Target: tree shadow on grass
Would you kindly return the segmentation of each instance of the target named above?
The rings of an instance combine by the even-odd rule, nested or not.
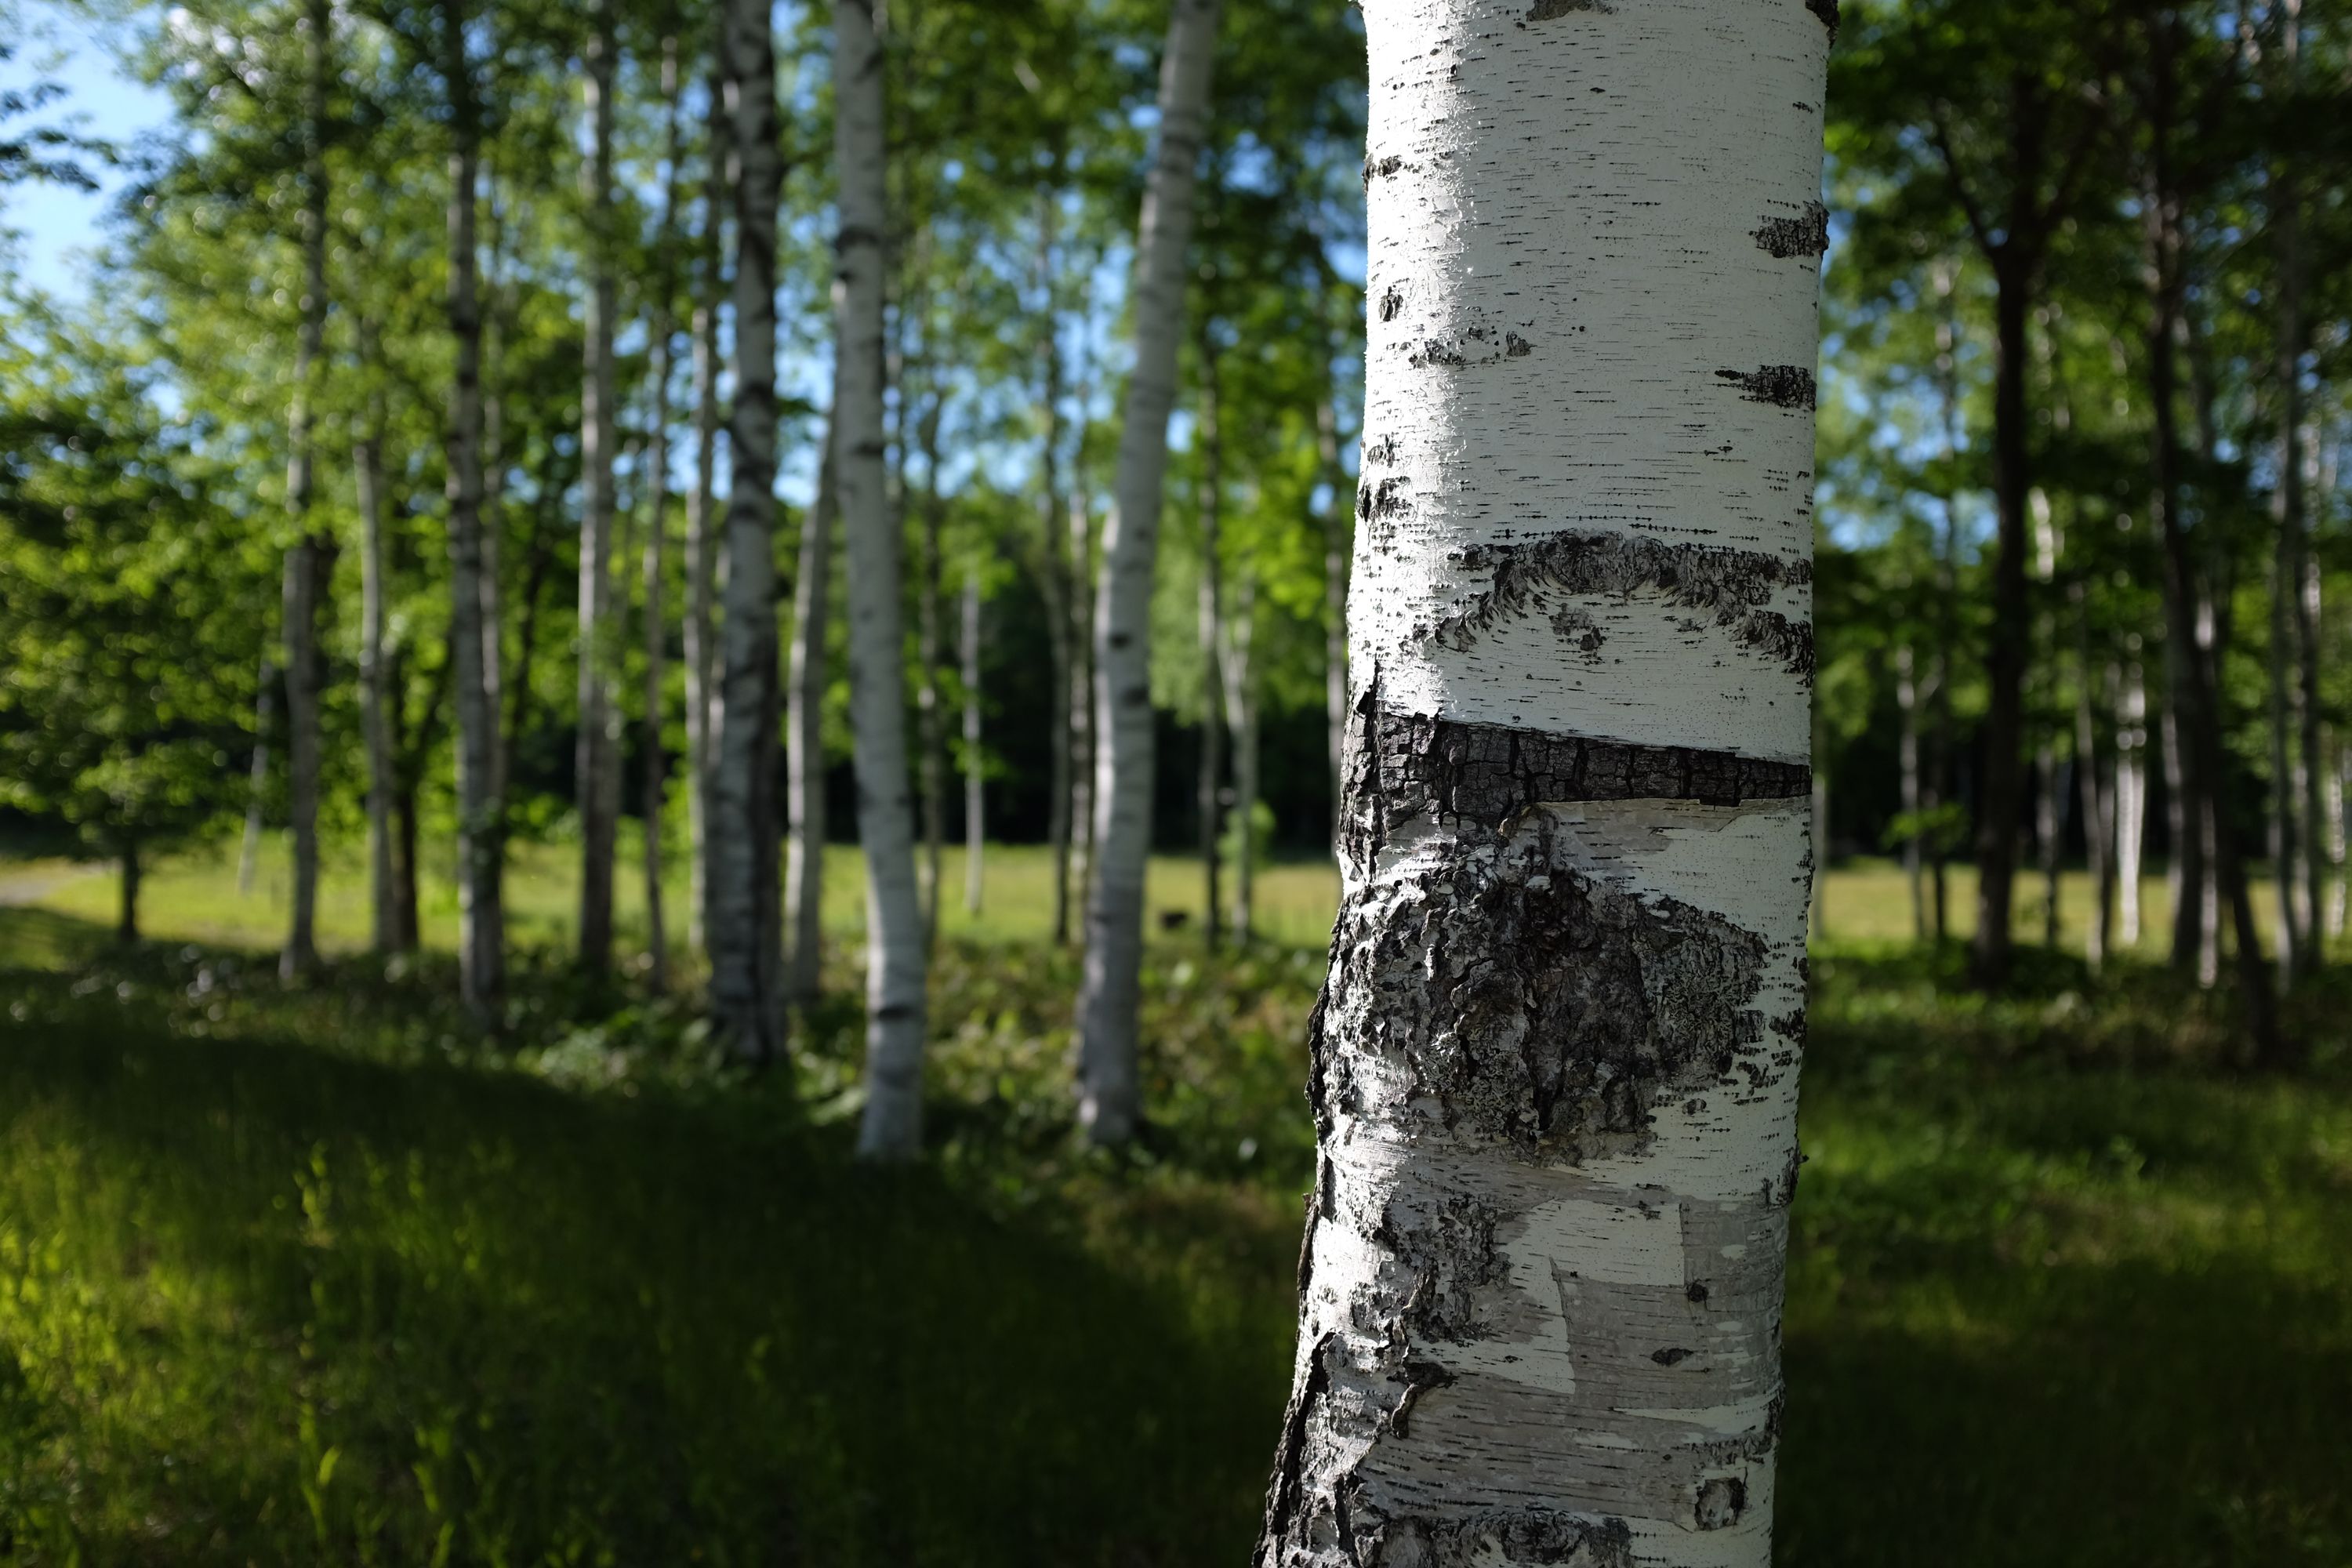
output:
[[[37,1242],[14,1271],[36,1284],[1,1316],[35,1414],[0,1434],[23,1499],[66,1472],[75,1481],[63,1531],[98,1562],[427,1562],[446,1544],[454,1560],[861,1563],[1154,1564],[1238,1560],[1247,1547],[1282,1394],[1279,1371],[1198,1342],[1142,1285],[1115,1278],[1076,1248],[989,1217],[925,1171],[858,1168],[834,1133],[796,1126],[772,1094],[706,1103],[569,1095],[517,1076],[425,1066],[397,1069],[289,1044],[175,1038],[89,1020],[0,1026],[0,1221]],[[20,1509],[23,1544],[38,1547],[37,1520]]]
[[[1810,1567],[2002,1563],[2007,1568],[2209,1568],[2216,1566],[2336,1568],[2352,1555],[2352,1501],[2344,1486],[2343,1413],[2352,1390],[2352,1343],[2340,1299],[2250,1265],[2225,1272],[2185,1274],[2145,1265],[2055,1270],[2038,1310],[1982,1300],[1974,1305],[2000,1329],[1985,1336],[1829,1317],[1790,1321],[1787,1350],[1789,1407],[1780,1458],[1776,1562]]]

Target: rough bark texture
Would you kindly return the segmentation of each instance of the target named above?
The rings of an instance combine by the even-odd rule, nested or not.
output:
[[[1087,892],[1087,949],[1078,1009],[1081,1123],[1096,1144],[1122,1143],[1133,1135],[1140,1114],[1137,1027],[1154,761],[1150,682],[1150,603],[1184,297],[1197,161],[1204,132],[1221,0],[1172,0],[1159,90],[1159,142],[1139,226],[1134,293],[1135,355],[1127,396],[1093,628],[1095,743],[1092,881]]]
[[[329,189],[325,149],[331,14],[326,0],[308,0],[302,23],[305,41],[304,186],[301,223],[304,281],[289,425],[288,507],[296,539],[284,563],[283,627],[287,674],[289,806],[292,865],[289,931],[279,959],[281,978],[295,979],[316,965],[315,923],[320,858],[317,829],[321,743],[320,617],[332,552],[331,539],[317,531],[313,517],[312,384],[322,357],[327,305],[326,261]]]
[[[835,154],[840,193],[835,287],[836,364],[835,458],[850,621],[850,670],[859,826],[867,881],[866,1096],[858,1147],[867,1158],[908,1159],[920,1147],[922,1052],[926,1031],[927,933],[916,879],[897,542],[884,487],[883,246],[886,228],[883,56],[869,0],[835,0]]]
[[[585,86],[591,146],[583,172],[591,274],[585,292],[584,364],[581,437],[584,486],[577,587],[578,652],[575,803],[581,829],[583,865],[579,900],[579,960],[583,969],[597,974],[610,969],[613,936],[620,738],[613,674],[619,640],[611,623],[614,580],[615,332],[618,283],[613,241],[613,100],[617,47],[612,7],[598,7],[596,31],[589,41]]]
[[[1781,1405],[1778,1329],[1796,1131],[1808,853],[1811,416],[1803,399],[1759,398],[1723,367],[1811,361],[1818,252],[1758,239],[1813,222],[1828,30],[1804,0],[1669,0],[1636,6],[1372,0],[1368,395],[1349,630],[1351,695],[1333,967],[1310,1026],[1310,1084],[1322,1154],[1303,1248],[1297,1365],[1257,1561],[1266,1568],[1766,1563]],[[1432,354],[1430,342],[1492,342],[1502,352]]]
[[[722,16],[735,169],[735,384],[729,438],[730,487],[726,521],[726,578],[710,790],[708,943],[711,963],[710,1003],[718,1036],[740,1059],[764,1064],[776,1060],[782,1044],[781,917],[774,804],[780,689],[774,556],[777,410],[775,383],[777,209],[780,182],[772,9],[765,0],[729,0]]]
[[[446,307],[455,349],[446,460],[451,569],[451,657],[457,736],[456,770],[460,847],[460,971],[462,997],[478,1022],[493,1022],[503,994],[503,950],[501,809],[495,781],[499,712],[487,659],[483,604],[480,348],[481,321],[477,296],[477,230],[479,111],[465,35],[469,16],[467,0],[444,0],[444,73],[451,110],[450,193],[447,219],[450,255]]]

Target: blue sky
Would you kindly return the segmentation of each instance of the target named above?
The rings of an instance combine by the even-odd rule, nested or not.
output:
[[[120,72],[104,22],[37,0],[28,0],[18,16],[23,26],[16,57],[0,64],[0,84],[21,89],[45,79],[64,85],[68,96],[38,114],[39,123],[59,124],[130,150],[142,134],[167,124],[172,110],[166,96]],[[103,218],[121,179],[116,172],[93,168],[105,188],[94,195],[42,183],[28,184],[0,193],[0,224],[16,236],[21,283],[69,298],[82,294],[89,268],[82,258],[104,241]]]

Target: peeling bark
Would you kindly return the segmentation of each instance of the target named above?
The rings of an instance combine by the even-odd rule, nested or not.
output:
[[[1349,622],[1351,690],[1339,841],[1344,886],[1329,975],[1310,1025],[1310,1091],[1322,1157],[1301,1260],[1299,1355],[1257,1559],[1263,1568],[1523,1564],[1762,1566],[1768,1560],[1781,1404],[1778,1331],[1803,1025],[1803,950],[1810,872],[1811,370],[1819,250],[1728,215],[1814,211],[1827,39],[1823,7],[1684,0],[1641,5],[1372,0],[1368,395]]]

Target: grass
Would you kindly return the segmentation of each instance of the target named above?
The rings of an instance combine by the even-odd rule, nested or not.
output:
[[[949,910],[936,979],[930,1159],[890,1173],[848,1161],[858,1026],[846,940],[831,957],[835,1006],[802,1028],[793,1095],[712,1066],[687,1006],[635,994],[592,1011],[557,957],[520,962],[509,1040],[477,1047],[449,1006],[446,956],[396,966],[345,956],[320,984],[282,989],[262,959],[278,916],[215,858],[166,865],[150,879],[150,943],[121,954],[104,941],[111,886],[34,867],[0,875],[33,905],[1,909],[0,1561],[42,1563],[419,1563],[1207,1564],[1244,1559],[1286,1386],[1298,1205],[1312,1147],[1297,1085],[1331,883],[1319,867],[1277,866],[1261,887],[1282,938],[1213,960],[1189,930],[1154,934],[1145,991],[1152,1141],[1129,1161],[1075,1148],[1066,1080],[1075,962],[1045,945],[1041,858],[994,852],[982,921]],[[2238,1077],[2229,1006],[2137,963],[2094,981],[2069,954],[2028,952],[2015,996],[1991,1002],[1958,984],[1961,957],[1864,934],[1909,930],[1900,881],[1871,869],[1830,879],[1831,942],[1817,945],[1804,1116],[1807,1164],[1793,1220],[1779,1560],[1796,1564],[2312,1565],[2352,1563],[2342,1415],[2352,1389],[2352,988],[2332,974],[2291,1004],[2316,1058],[2299,1080]],[[561,858],[534,851],[515,879],[519,928],[542,942],[562,931]],[[349,954],[360,932],[345,864],[324,900],[328,946]],[[828,929],[854,935],[858,887],[845,860],[828,887]],[[1179,909],[1198,880],[1177,860],[1155,867],[1154,906]]]

